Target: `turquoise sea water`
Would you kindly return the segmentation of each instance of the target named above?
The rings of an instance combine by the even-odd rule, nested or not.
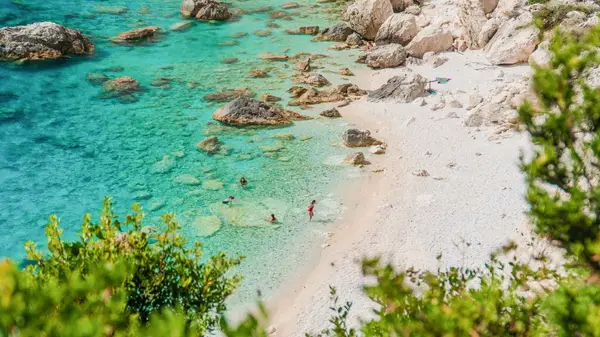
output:
[[[48,214],[59,214],[67,237],[73,237],[85,212],[97,212],[104,196],[112,196],[119,214],[125,214],[133,202],[140,202],[146,213],[146,224],[153,225],[164,212],[177,213],[184,232],[191,241],[202,240],[209,255],[220,250],[248,256],[239,271],[245,276],[242,298],[258,286],[265,291],[276,288],[285,276],[307,258],[306,250],[317,246],[324,237],[314,233],[322,232],[341,215],[340,197],[330,193],[331,187],[354,170],[338,163],[348,151],[339,145],[345,121],[318,119],[297,123],[292,127],[276,129],[231,129],[212,123],[211,115],[219,105],[205,102],[202,98],[204,94],[222,89],[249,86],[259,95],[267,92],[287,99],[285,91],[291,85],[292,63],[266,63],[257,56],[266,52],[293,54],[299,52],[325,53],[337,57],[320,61],[324,76],[336,78],[325,70],[337,71],[349,62],[348,52],[327,51],[328,43],[312,43],[309,36],[288,36],[282,30],[309,24],[329,26],[336,17],[325,13],[327,7],[307,0],[300,0],[301,8],[288,10],[293,20],[271,20],[268,13],[245,14],[237,21],[215,24],[198,22],[186,32],[168,32],[158,42],[141,46],[114,45],[108,38],[126,30],[149,25],[159,26],[165,30],[180,20],[178,0],[93,1],[73,0],[16,0],[0,2],[0,27],[43,21],[52,21],[84,32],[96,45],[96,55],[51,62],[20,65],[0,64],[0,257],[23,258],[23,242],[33,240],[45,246],[44,228]],[[131,76],[140,82],[144,90],[135,94],[137,102],[128,104],[100,97],[101,86],[87,82],[87,73],[101,73],[109,77]],[[217,135],[229,150],[227,155],[210,156],[196,150],[195,145],[208,135]],[[277,11],[284,0],[234,2],[233,7],[249,9],[271,6]],[[316,222],[307,223],[306,207],[312,198],[319,200]],[[272,77],[253,80],[247,76],[249,69],[268,69]],[[177,183],[176,178],[184,174],[196,177],[203,184],[194,186]],[[153,87],[152,80],[166,76],[173,81],[166,87]],[[273,227],[264,220],[273,212],[281,221],[280,227]],[[120,15],[103,13],[116,8],[109,6],[125,6],[129,11]],[[233,207],[225,207],[220,201],[230,195],[237,196]],[[241,189],[236,183],[242,175],[250,181],[249,189]],[[294,140],[273,138],[280,133],[293,133]],[[272,30],[269,37],[255,36],[255,30]],[[239,58],[236,64],[222,64],[221,60],[232,57]],[[217,46],[225,41],[238,41],[235,46]],[[303,113],[315,116],[324,106]],[[238,32],[249,32],[247,37],[232,38]],[[280,28],[266,27],[270,21],[280,24]],[[313,137],[304,142],[302,136]]]

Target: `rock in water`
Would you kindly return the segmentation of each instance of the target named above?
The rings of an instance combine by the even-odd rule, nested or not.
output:
[[[423,96],[427,85],[427,80],[422,76],[407,68],[401,71],[399,75],[393,77],[385,84],[378,89],[369,93],[368,100],[371,101],[392,101],[400,103],[408,103],[419,97]]]
[[[351,28],[365,38],[372,41],[376,36],[379,29],[386,19],[393,14],[393,9],[390,0],[359,0],[348,6],[348,7],[344,12],[342,17],[349,22]]]
[[[390,44],[386,45],[378,46],[371,50],[368,54],[365,62],[369,67],[374,68],[387,68],[396,67],[403,64],[405,62],[407,54],[404,48],[399,44]]]
[[[349,36],[355,32],[352,29],[347,23],[343,22],[344,23],[339,23],[331,27],[326,28],[321,31],[321,33],[316,36],[313,40],[316,41],[329,41],[342,42],[346,41]]]
[[[221,143],[220,142],[216,136],[211,136],[206,138],[196,145],[196,147],[198,150],[206,152],[210,154],[213,154],[219,151],[221,147]]]
[[[404,46],[408,44],[417,34],[419,32],[419,28],[416,23],[415,16],[402,13],[394,14],[387,19],[380,28],[375,39],[376,42],[398,43]]]
[[[345,146],[350,147],[367,147],[375,145],[379,145],[383,144],[383,143],[370,136],[370,131],[367,130],[349,129],[342,136]]]
[[[115,37],[110,40],[116,43],[125,43],[138,42],[150,39],[160,32],[160,28],[156,26],[148,26],[150,27],[145,27],[132,30],[121,33]]]
[[[320,115],[325,117],[332,118],[337,118],[342,117],[338,110],[336,108],[332,108],[321,112]]]
[[[79,32],[51,22],[42,22],[23,26],[7,27],[0,29],[0,60],[4,61],[21,60],[38,60],[55,59],[70,55],[81,55],[94,53],[94,45],[89,39]]]
[[[319,26],[303,26],[299,28],[299,32],[306,35],[317,35],[319,31]]]
[[[184,17],[193,17],[199,20],[226,20],[231,19],[232,15],[226,7],[222,3],[212,0],[184,0],[180,7],[180,11]]]
[[[346,163],[357,166],[359,165],[363,165],[365,162],[365,157],[363,153],[361,152],[356,152],[348,155],[344,160]]]
[[[87,77],[88,82],[95,84],[100,84],[105,82],[109,79],[106,75],[99,73],[89,73],[88,72]]]
[[[292,120],[300,120],[310,118],[291,111],[269,105],[264,102],[244,97],[240,97],[220,108],[213,114],[213,119],[223,123],[236,126],[257,125],[288,125],[292,124]]]
[[[192,27],[194,25],[194,21],[181,21],[183,22],[178,22],[170,26],[169,30],[173,31],[177,31],[180,32],[185,31]]]
[[[493,38],[489,42],[484,49],[485,55],[490,62],[495,65],[507,65],[526,62],[531,54],[535,49],[539,42],[539,30],[533,23],[533,14],[526,12],[517,17],[505,22],[500,26]]]
[[[119,96],[129,94],[134,92],[139,89],[139,82],[132,78],[127,76],[123,76],[115,79],[104,82],[103,87],[104,92],[108,93],[112,96]]]
[[[330,82],[322,75],[318,73],[311,73],[306,75],[302,75],[296,79],[300,83],[307,84],[318,87],[328,85]]]
[[[427,52],[432,52],[436,53],[449,50],[452,46],[454,40],[452,34],[449,30],[443,29],[438,27],[428,26],[419,32],[407,46],[406,49],[409,55],[414,57],[421,58]]]

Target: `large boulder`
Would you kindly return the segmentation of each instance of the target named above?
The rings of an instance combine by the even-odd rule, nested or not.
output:
[[[502,24],[494,36],[489,42],[484,49],[485,55],[490,62],[495,65],[507,65],[526,62],[531,54],[535,49],[539,42],[539,30],[533,23],[533,16],[530,12],[525,12],[516,18],[511,19]]]
[[[419,32],[407,46],[406,50],[410,56],[421,58],[425,53],[430,52],[436,53],[449,50],[452,46],[453,42],[453,35],[449,30],[433,26],[428,26]]]
[[[346,41],[349,36],[354,33],[351,27],[347,23],[343,22],[335,25],[331,27],[328,27],[322,30],[313,40],[318,41],[329,41],[342,42]]]
[[[0,29],[0,60],[4,61],[21,60],[36,60],[55,59],[71,55],[81,55],[94,53],[94,45],[89,39],[79,32],[51,22],[42,22],[23,26],[19,26],[7,27]]]
[[[154,26],[149,26],[147,27],[139,28],[124,32],[111,39],[114,43],[127,43],[134,42],[145,41],[152,38],[161,31],[160,27]]]
[[[382,142],[374,138],[370,135],[370,131],[366,130],[350,129],[343,134],[342,138],[345,146],[350,147],[366,147],[383,144]]]
[[[231,19],[232,15],[227,8],[222,3],[212,0],[184,0],[180,6],[180,10],[181,14],[185,17],[193,17],[199,20],[226,20]]]
[[[347,8],[343,14],[343,18],[349,22],[351,28],[365,38],[372,41],[376,36],[379,29],[386,19],[393,14],[393,9],[390,0],[357,0]]]
[[[380,87],[380,88],[369,93],[368,98],[369,101],[392,101],[400,103],[405,103],[410,102],[419,97],[423,96],[427,85],[427,80],[419,74],[407,68],[401,70],[399,75],[395,76],[388,80],[388,82]]]
[[[497,7],[499,0],[478,0],[482,7],[485,14],[488,14],[492,12]]]
[[[479,45],[479,36],[483,26],[486,24],[487,20],[483,7],[479,0],[463,0],[460,2],[459,23],[464,29],[465,33],[462,37],[466,42],[469,49],[479,49],[484,47],[484,45]]]
[[[308,119],[308,117],[299,114],[295,112],[272,106],[264,102],[244,97],[240,97],[220,108],[213,114],[213,119],[225,124],[237,126],[256,125],[287,125],[292,124],[292,120],[299,120]]]
[[[322,75],[323,74],[315,73],[310,73],[306,75],[302,74],[295,79],[299,83],[308,84],[310,85],[319,87],[324,86],[330,84],[329,80]]]
[[[542,67],[546,67],[550,65],[551,59],[551,55],[549,51],[549,41],[544,41],[538,45],[537,49],[528,57],[528,62],[532,67],[534,64]]]
[[[416,23],[415,16],[408,14],[394,14],[385,21],[380,28],[376,36],[375,41],[380,42],[398,43],[404,46],[406,45],[417,35],[419,28]]]
[[[478,40],[477,41],[480,48],[484,48],[487,44],[492,38],[497,31],[501,23],[500,19],[494,18],[490,19],[482,26],[478,36]]]
[[[391,4],[394,11],[395,12],[401,12],[403,11],[410,6],[411,6],[415,3],[414,2],[413,0],[390,0]]]
[[[378,46],[372,49],[368,54],[365,62],[369,67],[374,68],[387,68],[396,67],[401,65],[405,62],[407,54],[404,48],[399,44],[390,44],[386,45]]]

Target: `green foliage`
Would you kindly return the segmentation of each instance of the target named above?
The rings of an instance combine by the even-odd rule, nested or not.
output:
[[[240,263],[240,258],[232,259],[220,254],[203,261],[200,243],[188,247],[186,240],[178,231],[179,227],[171,214],[163,215],[164,230],[151,234],[152,230],[142,226],[143,214],[136,204],[122,224],[113,213],[110,199],[105,199],[98,224],[93,222],[90,214],[86,215],[77,240],[73,242],[64,241],[57,217],[52,215],[46,229],[49,254],[43,255],[31,241],[26,244],[26,251],[29,259],[38,262],[27,267],[27,274],[33,289],[50,284],[71,283],[70,278],[75,277],[72,282],[90,282],[102,266],[116,265],[123,261],[127,262],[125,273],[115,273],[114,283],[105,285],[120,296],[126,296],[126,301],[121,308],[111,307],[104,309],[109,313],[138,321],[142,324],[148,323],[153,313],[162,313],[151,325],[155,326],[154,332],[159,331],[157,320],[163,320],[179,326],[182,333],[192,328],[199,334],[215,329],[226,308],[225,301],[238,286],[241,277],[230,274],[231,268]],[[78,303],[78,307],[86,314],[94,315],[94,308]],[[70,288],[58,289],[67,293]],[[83,290],[95,285],[84,285]],[[118,330],[120,325],[116,324],[113,328]],[[85,302],[93,299],[81,298]],[[168,313],[165,309],[176,310]],[[35,320],[35,315],[28,318]]]
[[[585,5],[573,4],[565,4],[560,3],[556,4],[548,4],[533,14],[538,25],[543,30],[548,30],[552,29],[561,23],[565,18],[567,13],[574,11],[578,11],[589,15],[594,10],[590,7]],[[547,3],[549,0],[529,0],[529,4],[540,3]]]
[[[537,4],[544,4],[549,2],[549,0],[528,0],[528,4],[530,5]]]

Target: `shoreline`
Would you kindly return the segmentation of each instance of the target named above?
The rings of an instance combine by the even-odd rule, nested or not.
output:
[[[341,219],[329,229],[333,234],[328,247],[320,249],[315,260],[283,286],[268,306],[272,315],[269,324],[275,327],[277,337],[302,336],[307,332],[315,333],[328,326],[329,310],[329,286],[336,287],[341,301],[352,300],[354,304],[349,322],[356,327],[359,317],[367,318],[374,304],[361,292],[365,280],[360,273],[359,259],[365,256],[381,256],[384,262],[390,262],[398,268],[411,267],[433,270],[453,266],[481,266],[489,258],[489,254],[511,239],[526,243],[529,230],[525,214],[526,206],[523,197],[524,183],[518,168],[519,149],[528,149],[527,137],[523,134],[510,132],[497,139],[487,139],[495,133],[492,127],[473,128],[462,125],[462,120],[469,114],[463,109],[444,108],[430,111],[435,95],[417,99],[428,101],[424,107],[414,103],[372,103],[363,98],[339,110],[350,126],[370,130],[374,137],[388,143],[387,154],[369,155],[366,147],[355,150],[365,152],[371,164],[364,167],[368,174],[358,184],[345,188],[344,206],[348,208]],[[500,80],[493,74],[502,67],[491,67],[482,70],[468,69],[467,65],[480,58],[479,52],[443,53],[450,61],[435,70],[426,65],[409,67],[427,77],[440,73],[449,74],[453,83],[439,89],[444,92],[469,91],[474,84],[481,90],[489,90],[497,84],[527,75],[528,66],[502,68],[507,74]],[[376,89],[403,68],[357,71],[353,83],[366,90]],[[419,178],[413,171],[426,169],[431,176]],[[458,113],[459,118],[448,117],[449,111]],[[435,257],[441,253],[443,258],[439,261]],[[371,172],[384,168],[382,173]]]

